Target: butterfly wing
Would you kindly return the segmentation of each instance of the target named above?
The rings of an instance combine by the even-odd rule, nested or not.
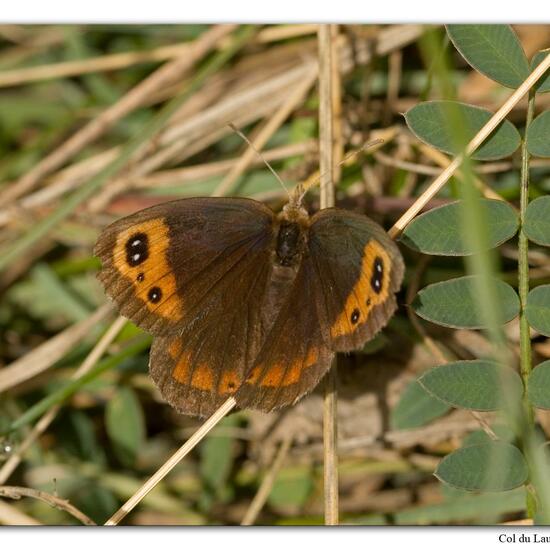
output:
[[[193,198],[168,202],[144,210],[117,221],[106,228],[100,237],[93,253],[102,260],[102,269],[98,276],[108,294],[116,303],[121,313],[143,329],[155,335],[181,334],[182,330],[199,316],[209,314],[205,304],[212,306],[212,293],[218,302],[222,299],[221,292],[227,285],[219,284],[238,266],[251,268],[244,274],[248,277],[255,277],[254,266],[266,260],[273,237],[273,213],[260,203],[247,199]]]
[[[150,355],[150,373],[166,401],[185,414],[204,416],[210,414],[241,386],[247,365],[257,353],[261,338],[261,307],[271,268],[270,262],[274,232],[272,211],[260,203],[246,199],[201,198],[179,200],[149,208],[116,222],[107,228],[100,237],[95,252],[102,260],[103,268],[99,276],[107,293],[117,304],[121,313],[155,336]]]
[[[364,216],[337,209],[326,209],[313,216],[309,230],[308,241],[298,273],[273,325],[266,334],[258,356],[247,373],[244,383],[235,396],[240,407],[250,407],[268,411],[292,404],[315,387],[330,367],[335,351],[348,351],[360,348],[383,327],[396,309],[395,293],[402,282],[404,267],[398,248],[381,227]]]
[[[321,311],[317,307],[316,302],[322,289],[311,257],[306,250],[297,274],[270,329],[266,331],[262,346],[246,375],[244,382],[235,396],[239,407],[260,409],[266,412],[292,404],[315,387],[330,367],[334,354],[329,347],[328,336],[325,330],[326,322],[320,315]]]
[[[332,208],[320,211],[312,218],[309,237],[309,250],[315,264],[315,271],[322,289],[317,298],[322,318],[326,319],[331,349],[335,351],[349,351],[360,348],[385,325],[396,309],[395,293],[399,290],[403,278],[404,264],[398,248],[381,226],[364,216],[341,209]]]
[[[203,309],[193,322],[183,328],[181,334],[154,338],[150,356],[150,373],[166,401],[182,413],[197,416],[206,416],[211,414],[230,396],[234,394],[243,382],[248,366],[257,353],[262,339],[261,306],[271,268],[269,259],[251,255],[238,263],[217,285],[203,301]]]

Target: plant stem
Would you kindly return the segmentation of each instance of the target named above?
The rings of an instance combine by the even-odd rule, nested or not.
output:
[[[522,158],[520,192],[520,225],[518,246],[519,250],[518,269],[518,288],[521,307],[519,319],[520,327],[520,373],[526,389],[532,367],[530,332],[525,310],[529,288],[528,240],[524,230],[525,213],[528,205],[529,181],[529,165],[530,155],[527,149],[526,137],[524,137],[521,150]],[[529,96],[525,128],[525,134],[533,118],[535,97],[535,92],[531,89]],[[533,410],[525,393],[524,398],[524,405],[528,423],[532,425],[534,421]]]
[[[334,93],[333,46],[331,25],[320,24],[318,32],[319,72],[319,96],[320,100],[319,111],[320,178],[320,208],[326,208],[334,205],[334,184],[333,180],[334,156],[333,91]],[[337,384],[336,359],[325,379],[325,388],[323,410],[324,472],[325,525],[337,525],[339,520],[338,515],[338,470],[337,447]]]

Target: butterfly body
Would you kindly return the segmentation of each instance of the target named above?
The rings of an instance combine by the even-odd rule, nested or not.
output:
[[[249,199],[191,198],[157,205],[112,223],[101,235],[94,251],[103,264],[99,277],[108,295],[117,303],[121,313],[155,336],[151,350],[150,371],[164,398],[182,413],[201,416],[210,414],[232,395],[240,406],[268,411],[291,404],[315,387],[329,368],[335,351],[348,351],[359,348],[384,326],[396,307],[395,296],[403,277],[403,261],[397,248],[381,227],[362,215],[334,208],[326,209],[310,217],[300,205],[289,203],[278,216],[261,203]]]

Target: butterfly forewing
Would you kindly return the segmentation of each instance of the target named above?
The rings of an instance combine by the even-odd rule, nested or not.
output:
[[[260,203],[246,199],[209,199],[197,198],[174,201],[149,208],[111,224],[101,235],[94,251],[101,260],[103,266],[99,276],[107,293],[117,304],[121,313],[139,326],[155,335],[178,334],[199,316],[204,315],[204,303],[214,304],[222,298],[219,282],[238,265],[252,266],[264,260],[273,238],[273,213]],[[251,280],[257,275],[254,268],[242,273]]]

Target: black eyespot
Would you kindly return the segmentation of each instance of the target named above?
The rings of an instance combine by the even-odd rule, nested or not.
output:
[[[126,258],[128,265],[134,267],[144,262],[148,258],[149,254],[148,238],[146,234],[142,232],[140,232],[131,236],[127,241],[125,246],[126,250]]]
[[[371,298],[369,297],[366,301],[367,308],[368,307],[370,307],[372,302]]]
[[[357,308],[353,310],[351,317],[351,322],[355,325],[358,321],[360,317],[360,312]]]
[[[373,268],[371,277],[370,282],[372,288],[378,295],[382,290],[382,286],[384,271],[384,266],[383,261],[380,257],[376,257],[373,264]]]
[[[157,303],[161,300],[162,296],[162,292],[160,288],[158,287],[153,287],[149,290],[148,295],[148,297],[149,301],[153,303]]]
[[[139,273],[137,277],[137,281],[139,282],[143,282],[144,280],[144,273]]]
[[[235,388],[235,384],[233,382],[229,382],[228,384],[228,388],[230,389],[234,389]]]

